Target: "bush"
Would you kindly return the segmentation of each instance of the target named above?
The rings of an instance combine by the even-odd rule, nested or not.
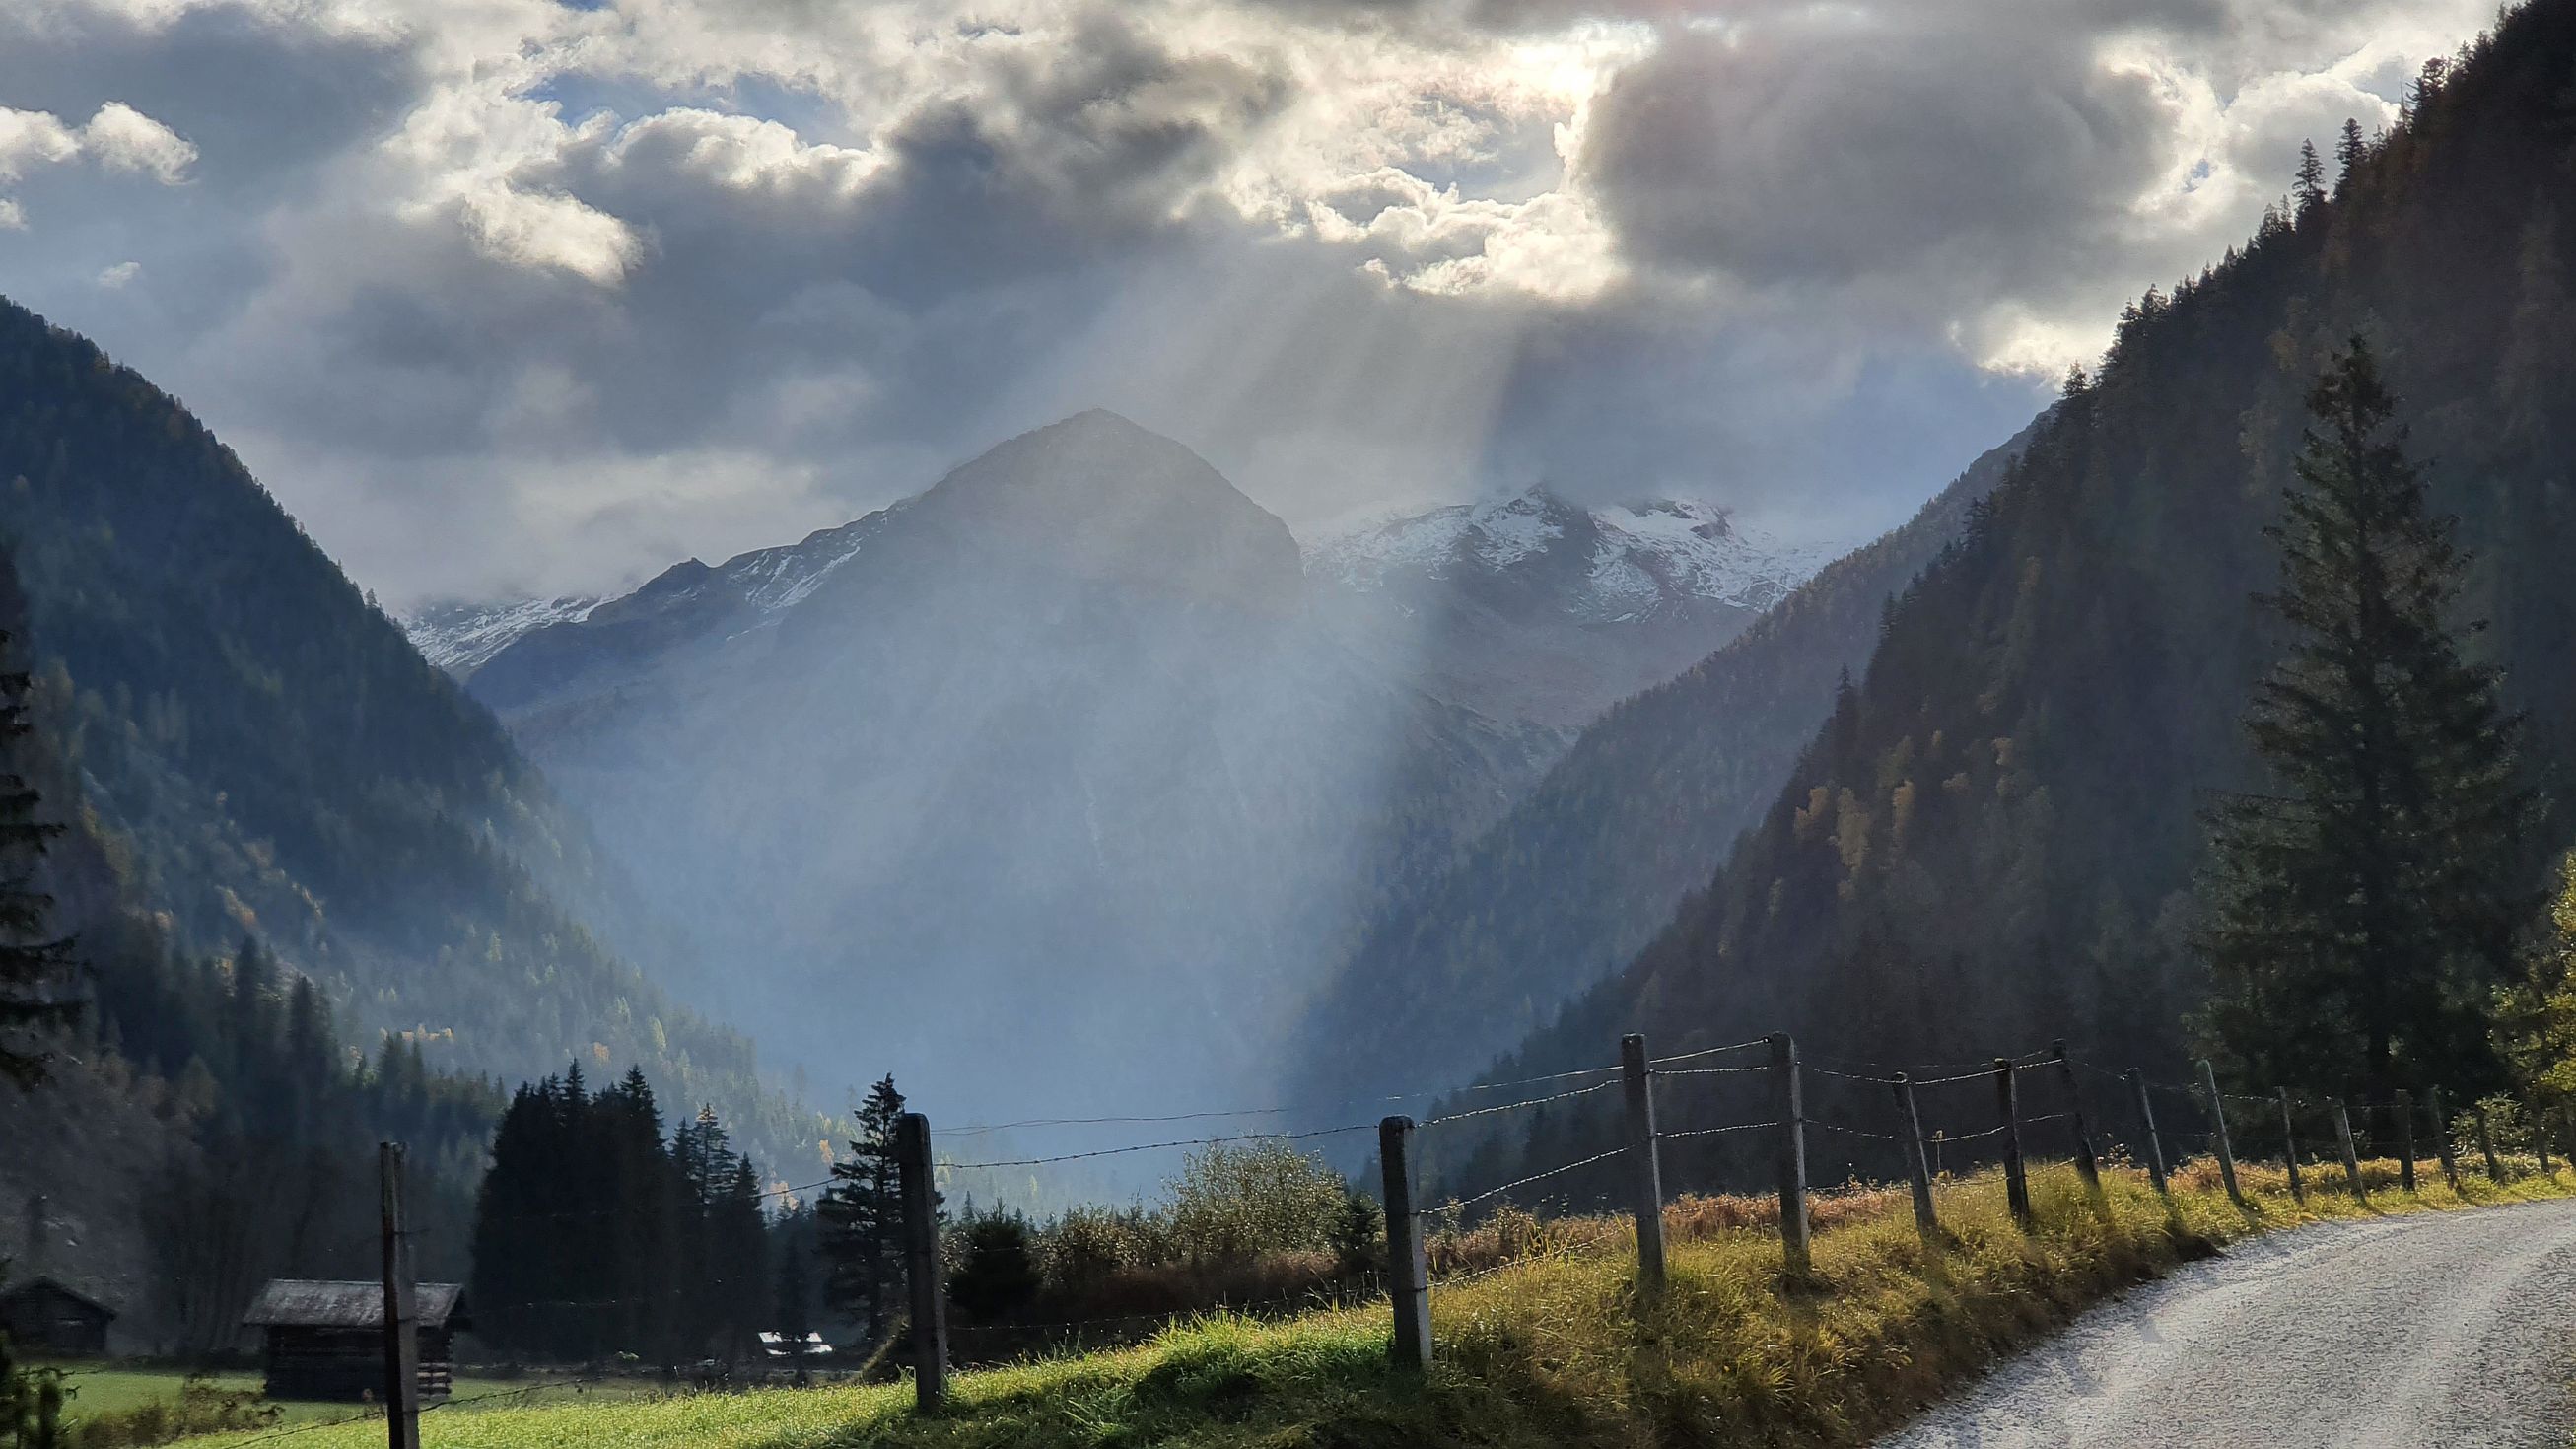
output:
[[[1357,1190],[1349,1190],[1343,1208],[1333,1226],[1330,1244],[1340,1273],[1351,1278],[1383,1267],[1385,1242],[1383,1214],[1375,1200]]]
[[[1302,1153],[1283,1141],[1240,1145],[1216,1144],[1190,1155],[1172,1186],[1170,1221],[1180,1256],[1189,1261],[1237,1260],[1275,1254],[1332,1252],[1349,1193],[1345,1180],[1319,1157]]]
[[[1040,1280],[1030,1227],[1022,1216],[998,1211],[969,1218],[956,1236],[959,1260],[949,1280],[949,1298],[977,1321],[992,1322],[1028,1304],[1039,1292]]]
[[[2518,1102],[2510,1096],[2498,1094],[2481,1099],[2476,1105],[2486,1110],[2490,1138],[2495,1151],[2501,1155],[2512,1155],[2530,1152],[2534,1143],[2533,1134]],[[2452,1126],[2452,1140],[2455,1154],[2465,1164],[2483,1167],[2475,1111],[2456,1113]]]

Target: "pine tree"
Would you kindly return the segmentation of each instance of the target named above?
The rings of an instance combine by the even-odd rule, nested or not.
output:
[[[2324,185],[2324,167],[2313,141],[2303,140],[2300,151],[2300,161],[2295,174],[2294,193],[2297,213],[2303,217],[2325,202],[2327,195]]]
[[[2368,146],[2358,120],[2348,117],[2343,125],[2336,147],[2338,170],[2337,190],[2339,194],[2352,184],[2358,167],[2368,154]]]
[[[738,1156],[710,1215],[719,1347],[728,1362],[737,1362],[752,1350],[756,1334],[771,1317],[767,1227],[756,1170],[748,1158]]]
[[[833,1163],[832,1182],[818,1205],[821,1251],[827,1263],[826,1296],[831,1305],[860,1317],[867,1337],[880,1337],[891,1321],[891,1310],[904,1280],[896,1134],[905,1104],[890,1075],[876,1083],[856,1110],[858,1133],[847,1156]]]
[[[2395,1088],[2492,1082],[2496,1069],[2487,1031],[2495,983],[2510,967],[2513,936],[2536,902],[2522,843],[2537,803],[2516,777],[2518,722],[2500,709],[2496,672],[2467,663],[2445,615],[2456,600],[2465,563],[2449,519],[2431,516],[2371,350],[2359,337],[2330,364],[2308,401],[2313,418],[2282,522],[2268,531],[2282,551],[2282,590],[2262,601],[2291,628],[2292,649],[2260,685],[2246,724],[2276,790],[2224,797],[2206,813],[2211,849],[2201,943],[2214,979],[2202,1031],[2242,1078],[2364,1093],[2383,1101]]]
[[[783,1220],[777,1233],[777,1265],[773,1303],[774,1328],[800,1367],[809,1335],[814,1331],[811,1261],[803,1226],[792,1218]]]
[[[711,1108],[703,1105],[694,1119],[675,1131],[670,1155],[676,1177],[677,1213],[680,1233],[678,1253],[684,1340],[689,1357],[702,1356],[715,1344],[723,1328],[724,1310],[716,1219],[717,1204],[736,1167],[728,1135]]]
[[[652,1089],[636,1066],[619,1081],[592,1100],[598,1151],[604,1159],[602,1185],[612,1196],[615,1212],[597,1225],[608,1232],[610,1298],[616,1301],[620,1343],[674,1366],[686,1352],[681,1341],[680,1279],[675,1259],[681,1210],[673,1164],[662,1142],[662,1121]]]
[[[32,732],[26,700],[30,677],[8,669],[10,634],[0,630],[0,1075],[27,1087],[43,1079],[49,1054],[37,1039],[72,1024],[82,1007],[73,986],[72,942],[49,931],[52,901],[36,882],[37,863],[63,826],[40,818],[41,795],[30,782],[22,746]],[[0,578],[0,608],[15,602],[14,573]]]

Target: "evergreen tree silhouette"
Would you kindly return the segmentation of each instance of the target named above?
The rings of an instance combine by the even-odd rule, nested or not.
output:
[[[30,780],[24,750],[33,729],[26,700],[30,676],[12,668],[11,636],[6,627],[20,612],[15,573],[4,556],[0,556],[0,1075],[26,1087],[43,1080],[49,1055],[40,1038],[77,1020],[82,1004],[76,992],[71,940],[51,933],[52,900],[37,882],[38,863],[63,826],[40,817],[41,796]]]
[[[847,1156],[833,1163],[832,1182],[818,1205],[821,1249],[827,1264],[826,1296],[833,1306],[858,1317],[871,1340],[885,1333],[903,1280],[902,1223],[896,1152],[896,1129],[905,1104],[890,1075],[875,1083],[856,1111],[858,1134]]]
[[[2493,988],[2510,965],[2513,936],[2538,903],[2524,837],[2536,820],[2535,796],[2519,782],[2514,752],[2520,724],[2499,706],[2497,672],[2467,662],[2447,618],[2466,564],[2449,519],[2431,515],[2371,349],[2358,336],[2329,366],[2308,400],[2313,419],[2281,522],[2268,531],[2281,548],[2282,588],[2262,601],[2291,628],[2292,648],[2260,685],[2246,724],[2276,789],[2223,797],[2204,816],[2211,836],[2202,942],[2214,979],[2203,1032],[2243,1079],[2361,1092],[2378,1101],[2399,1087],[2483,1085],[2497,1076],[2488,1030]]]

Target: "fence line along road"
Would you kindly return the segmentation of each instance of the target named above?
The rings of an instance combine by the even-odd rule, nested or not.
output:
[[[1385,1208],[1393,1359],[1415,1370],[1433,1361],[1430,1293],[1533,1261],[1521,1257],[1434,1283],[1428,1272],[1424,1223],[1558,1178],[1625,1159],[1624,1196],[1635,1223],[1639,1298],[1649,1302],[1663,1290],[1665,1254],[1661,1149],[1668,1142],[1768,1133],[1784,1267],[1794,1277],[1808,1273],[1812,1256],[1808,1128],[1865,1144],[1893,1144],[1924,1242],[1946,1245],[1931,1184],[1948,1169],[1936,1154],[1997,1139],[2012,1215],[2026,1230],[2033,1225],[2023,1129],[2065,1122],[2066,1154],[2089,1197],[2104,1201],[2099,1168],[2113,1141],[2089,1112],[2079,1073],[2125,1087],[2134,1149],[2160,1196],[2184,1157],[2167,1144],[2204,1143],[2232,1202],[2244,1206],[2227,1106],[2236,1102],[2246,1122],[2276,1120],[2294,1197],[2311,1191],[2302,1156],[2301,1104],[2328,1122],[2345,1191],[2365,1199],[2359,1136],[2398,1149],[2401,1193],[2417,1190],[2417,1126],[2429,1117],[2439,1169],[2454,1192],[2462,1178],[2444,1093],[2430,1086],[2420,1113],[2411,1090],[2382,1103],[2304,1097],[2285,1086],[2265,1095],[2221,1094],[2210,1062],[2197,1062],[2197,1084],[2169,1083],[2072,1059],[2063,1044],[1988,1061],[1908,1067],[1832,1056],[1805,1063],[1790,1035],[1778,1034],[1653,1058],[1642,1034],[1622,1038],[1619,1063],[1445,1090],[1360,1098],[1340,1103],[1127,1116],[1041,1118],[957,1129],[963,1135],[1024,1128],[1217,1120],[1533,1088],[1533,1096],[1430,1116],[1388,1115],[1376,1124]],[[1226,1143],[1314,1139],[1368,1131],[1364,1123],[1293,1132],[1241,1132],[995,1161],[940,1162],[925,1115],[907,1112],[898,1123],[897,1162],[912,1313],[909,1330],[917,1405],[933,1413],[945,1404],[950,1361],[934,1178],[939,1170],[1019,1167]],[[1617,1135],[1598,1150],[1434,1207],[1419,1200],[1420,1133],[1588,1097],[1621,1088]],[[409,1256],[400,1217],[398,1145],[387,1144],[384,1278],[389,1362],[407,1362],[402,1341],[411,1336]],[[1717,1088],[1736,1076],[1760,1087],[1765,1108],[1741,1120],[1664,1123],[1658,1079]],[[1970,1130],[1924,1129],[1921,1092],[1961,1088],[1972,1104],[1978,1083],[1992,1091],[1988,1120]],[[1852,1097],[1879,1101],[1887,1117],[1868,1123],[1808,1112],[1805,1077],[1886,1090]],[[2508,1180],[2485,1103],[2462,1115],[2490,1182]],[[387,1416],[390,1449],[417,1449],[417,1400],[401,1394],[398,1375],[389,1377],[395,1411]],[[2550,1135],[2576,1160],[2569,1121],[2529,1122],[2543,1174],[2551,1172]],[[2036,1071],[2059,1105],[2041,1114],[2024,1111],[2023,1078]],[[2158,1098],[2188,1109],[2201,1125],[2172,1129],[2157,1119]],[[526,1217],[609,1216],[630,1208],[610,1205]],[[827,1180],[766,1191],[763,1198],[826,1188]],[[2377,1122],[2395,1126],[2395,1144],[2378,1141]],[[1760,1060],[1725,1060],[1760,1050]]]

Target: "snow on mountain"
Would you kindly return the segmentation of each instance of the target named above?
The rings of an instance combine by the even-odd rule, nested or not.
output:
[[[1669,500],[1595,509],[1589,514],[1603,537],[1594,554],[1593,580],[1604,604],[1627,600],[1641,611],[1671,591],[1761,611],[1772,606],[1843,551],[1833,545],[1789,545],[1765,533],[1735,524],[1725,510],[1697,501]]]
[[[1698,501],[1666,500],[1586,509],[1554,495],[1542,485],[1506,499],[1448,506],[1328,533],[1305,543],[1308,575],[1369,592],[1427,580],[1454,581],[1465,575],[1547,571],[1564,611],[1589,623],[1637,622],[1703,602],[1756,611],[1770,607],[1835,555],[1827,546],[1792,546],[1735,523],[1724,509]]]
[[[604,601],[596,597],[563,597],[491,603],[448,602],[429,606],[399,621],[414,645],[430,663],[461,679],[469,676],[484,663],[524,635],[551,624],[583,620]]]
[[[461,679],[471,679],[485,664],[527,635],[552,626],[628,619],[687,610],[725,618],[738,628],[761,623],[801,602],[829,575],[858,555],[886,518],[906,506],[899,504],[851,523],[813,533],[798,543],[753,550],[712,568],[693,558],[672,567],[629,594],[609,598],[576,597],[483,604],[447,603],[428,607],[400,621],[415,645],[430,662]]]

